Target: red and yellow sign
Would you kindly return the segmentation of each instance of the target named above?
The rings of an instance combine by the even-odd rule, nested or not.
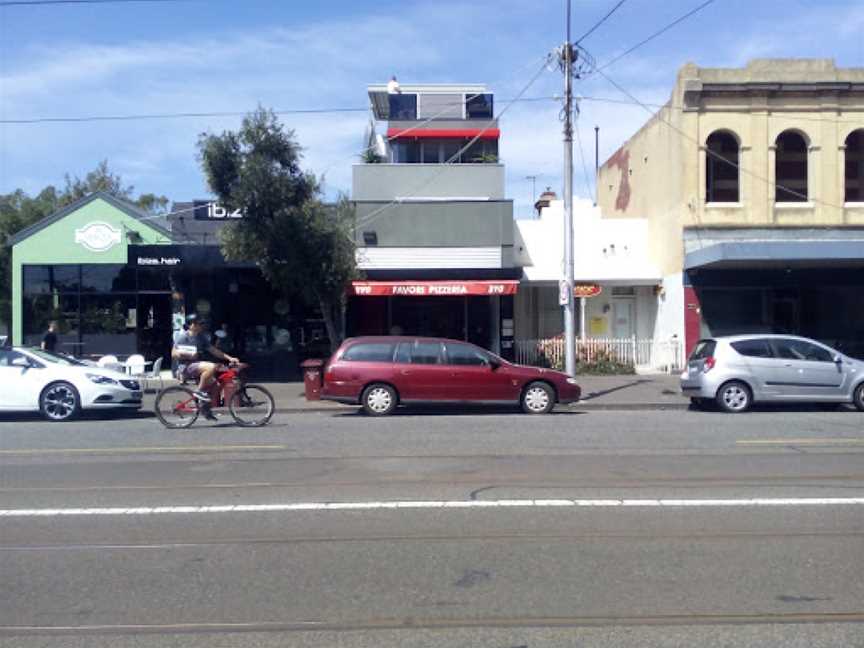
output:
[[[602,291],[602,286],[595,284],[576,284],[574,287],[574,297],[587,298],[598,296]]]
[[[474,281],[396,281],[392,282],[380,281],[353,281],[349,289],[348,294],[359,296],[412,296],[416,297],[437,296],[479,296],[512,295],[516,294],[519,280],[508,280],[492,281],[476,280]]]

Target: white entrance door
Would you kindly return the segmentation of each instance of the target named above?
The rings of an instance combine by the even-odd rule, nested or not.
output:
[[[631,338],[635,332],[635,303],[633,299],[615,298],[612,302],[612,333],[614,338]]]

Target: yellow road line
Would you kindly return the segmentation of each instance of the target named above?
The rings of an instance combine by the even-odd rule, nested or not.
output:
[[[735,444],[742,445],[820,445],[843,444],[860,444],[864,443],[864,438],[779,438],[776,439],[737,440]]]
[[[258,445],[187,446],[130,447],[104,448],[57,448],[0,450],[0,456],[30,456],[44,454],[125,454],[148,453],[173,453],[218,452],[252,450],[285,450],[288,446],[280,445]]]

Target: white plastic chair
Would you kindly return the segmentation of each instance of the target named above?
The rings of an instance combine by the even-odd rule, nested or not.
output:
[[[125,363],[126,373],[131,376],[139,376],[143,375],[145,371],[146,363],[144,356],[139,354],[136,354],[129,356]]]
[[[145,386],[149,389],[149,382],[152,380],[158,380],[160,391],[163,387],[164,383],[161,374],[161,370],[163,359],[161,356],[154,361],[151,371],[142,375],[145,382]]]
[[[118,358],[114,355],[107,355],[100,357],[97,363],[98,366],[104,368],[110,367],[111,368],[119,364]]]

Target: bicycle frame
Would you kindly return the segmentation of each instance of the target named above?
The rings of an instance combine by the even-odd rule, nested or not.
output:
[[[241,363],[235,366],[218,365],[216,377],[207,389],[211,399],[209,404],[210,408],[218,408],[226,405],[237,391],[242,388],[242,380],[241,373],[248,365]],[[195,412],[199,406],[193,397],[177,404],[173,410],[179,412]]]

